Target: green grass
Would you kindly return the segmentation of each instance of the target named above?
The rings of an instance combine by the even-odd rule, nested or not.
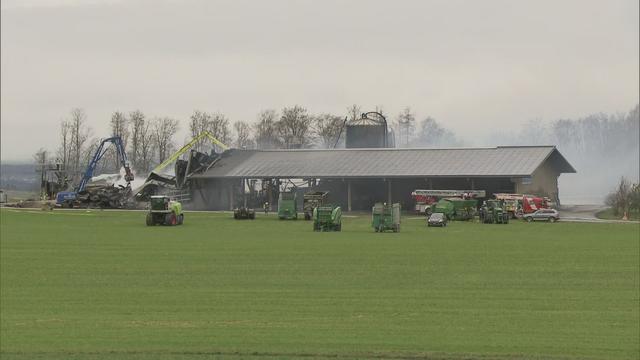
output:
[[[596,217],[600,219],[613,220],[621,220],[622,218],[622,214],[614,215],[613,209],[611,208],[607,208],[607,209],[600,211],[596,213]],[[631,220],[640,221],[640,212],[636,211],[631,211],[628,215],[629,220]]]
[[[143,212],[1,211],[0,270],[0,355],[1,359],[117,359],[338,358],[463,359],[472,358],[547,358],[637,359],[640,353],[640,254],[640,224],[531,223],[513,222],[508,225],[485,225],[474,223],[452,223],[446,228],[426,228],[421,220],[405,219],[401,233],[373,234],[367,216],[345,219],[342,233],[312,233],[310,221],[280,221],[259,215],[255,221],[234,221],[229,214],[187,213],[183,227],[145,227]]]

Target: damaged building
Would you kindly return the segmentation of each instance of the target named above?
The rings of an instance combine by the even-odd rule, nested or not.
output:
[[[329,201],[347,210],[369,210],[375,202],[400,202],[405,209],[413,206],[411,192],[416,189],[458,189],[485,190],[487,194],[500,193],[530,193],[549,197],[559,204],[558,177],[563,173],[574,173],[575,169],[571,165],[554,146],[506,146],[491,148],[426,149],[402,149],[386,148],[311,150],[241,150],[235,149],[227,151],[207,170],[190,176],[192,204],[194,209],[228,210],[240,205],[249,198],[249,206],[257,207],[267,200],[273,206],[277,201],[277,192],[286,184],[292,182],[302,183],[301,191],[321,190],[329,191]],[[260,189],[254,189],[256,183],[262,184]]]

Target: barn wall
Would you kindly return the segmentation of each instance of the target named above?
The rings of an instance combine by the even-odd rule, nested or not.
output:
[[[514,179],[516,186],[516,192],[523,194],[530,194],[542,196],[547,196],[557,203],[559,203],[558,184],[558,178],[560,174],[555,168],[551,162],[545,161],[534,173],[530,179],[522,178]]]

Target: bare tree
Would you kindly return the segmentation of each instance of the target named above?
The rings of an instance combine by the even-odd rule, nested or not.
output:
[[[361,107],[355,104],[353,104],[347,108],[348,119],[349,121],[353,121],[361,118],[362,113],[361,108]]]
[[[269,109],[270,110],[265,110],[259,113],[258,117],[258,121],[254,126],[255,141],[257,149],[272,149],[281,147],[278,137],[277,125],[278,115],[275,110]]]
[[[59,147],[57,151],[58,162],[61,164],[63,169],[66,170],[68,169],[70,156],[70,124],[67,120],[62,120],[60,124],[60,143]]]
[[[411,111],[410,107],[406,107],[398,116],[395,121],[394,125],[398,134],[399,140],[399,145],[403,143],[405,147],[409,146],[411,135],[415,127],[415,115]],[[402,141],[404,138],[404,142]]]
[[[142,170],[140,162],[141,146],[142,139],[143,135],[143,131],[145,128],[145,116],[140,110],[136,110],[131,112],[129,116],[130,136],[130,141],[131,145],[129,155],[130,160],[133,167],[136,171]]]
[[[341,135],[345,119],[335,115],[329,114],[321,114],[321,115],[314,117],[314,130],[321,148],[332,148],[337,145],[338,142]]]
[[[278,133],[282,142],[287,149],[300,148],[304,148],[313,141],[311,129],[311,122],[312,118],[307,114],[307,109],[297,105],[291,108],[283,108],[282,115],[277,125]]]
[[[213,135],[216,138],[223,143],[230,144],[232,140],[231,137],[231,131],[229,125],[229,119],[224,115],[220,113],[215,113],[211,115],[211,119],[209,123],[208,129]]]
[[[115,111],[112,115],[110,122],[111,136],[118,136],[122,141],[123,146],[125,151],[126,151],[130,134],[126,117],[124,113],[117,111]],[[110,159],[109,163],[113,164],[113,169],[117,171],[120,169],[120,161],[118,158],[118,153],[114,147],[111,147],[108,154],[108,158]],[[107,163],[105,160],[105,164]]]
[[[231,131],[229,125],[229,119],[221,113],[215,113],[211,114],[203,111],[195,110],[191,116],[189,126],[192,137],[195,137],[204,131],[208,131],[217,139],[223,143],[228,144],[231,142]],[[204,146],[204,140],[194,146],[194,150],[202,151]]]
[[[143,118],[142,124],[140,128],[139,135],[138,167],[137,167],[138,171],[145,173],[150,171],[151,164],[153,157],[154,149],[154,134],[151,120],[146,122]]]
[[[89,137],[90,130],[86,125],[86,115],[83,109],[76,108],[71,111],[71,119],[68,121],[70,130],[70,156],[71,168],[75,176],[79,173],[82,165],[83,155],[86,149],[86,143]]]
[[[153,136],[155,148],[157,152],[157,159],[160,163],[164,161],[170,153],[173,148],[173,138],[178,129],[178,121],[168,117],[163,117],[161,118],[157,118],[153,120]]]
[[[189,127],[192,137],[196,137],[201,133],[206,130],[208,130],[211,119],[210,114],[196,109],[190,117]],[[193,149],[197,151],[202,151],[203,145],[202,141],[194,145]]]
[[[439,125],[436,120],[431,117],[427,117],[427,118],[419,122],[417,131],[415,131],[414,140],[410,143],[415,146],[426,147],[457,146],[460,145],[460,141],[456,137],[453,132]]]
[[[236,137],[236,141],[235,143],[237,148],[242,149],[247,149],[253,147],[253,142],[251,136],[251,129],[250,125],[246,122],[242,121],[238,121],[234,123],[234,128]]]

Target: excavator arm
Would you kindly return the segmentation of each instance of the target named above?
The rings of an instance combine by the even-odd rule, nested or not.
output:
[[[190,150],[194,145],[204,138],[208,138],[212,144],[216,145],[224,150],[228,150],[229,147],[217,139],[208,131],[203,131],[195,137],[188,143],[152,170],[153,173],[158,173],[167,166],[175,161],[186,152]]]
[[[84,191],[87,184],[91,179],[98,162],[105,154],[108,149],[104,146],[108,143],[113,143],[116,148],[120,161],[125,170],[125,180],[129,183],[134,180],[123,144],[122,140],[119,136],[115,136],[102,140],[88,165],[77,189],[76,192],[80,192]]]

